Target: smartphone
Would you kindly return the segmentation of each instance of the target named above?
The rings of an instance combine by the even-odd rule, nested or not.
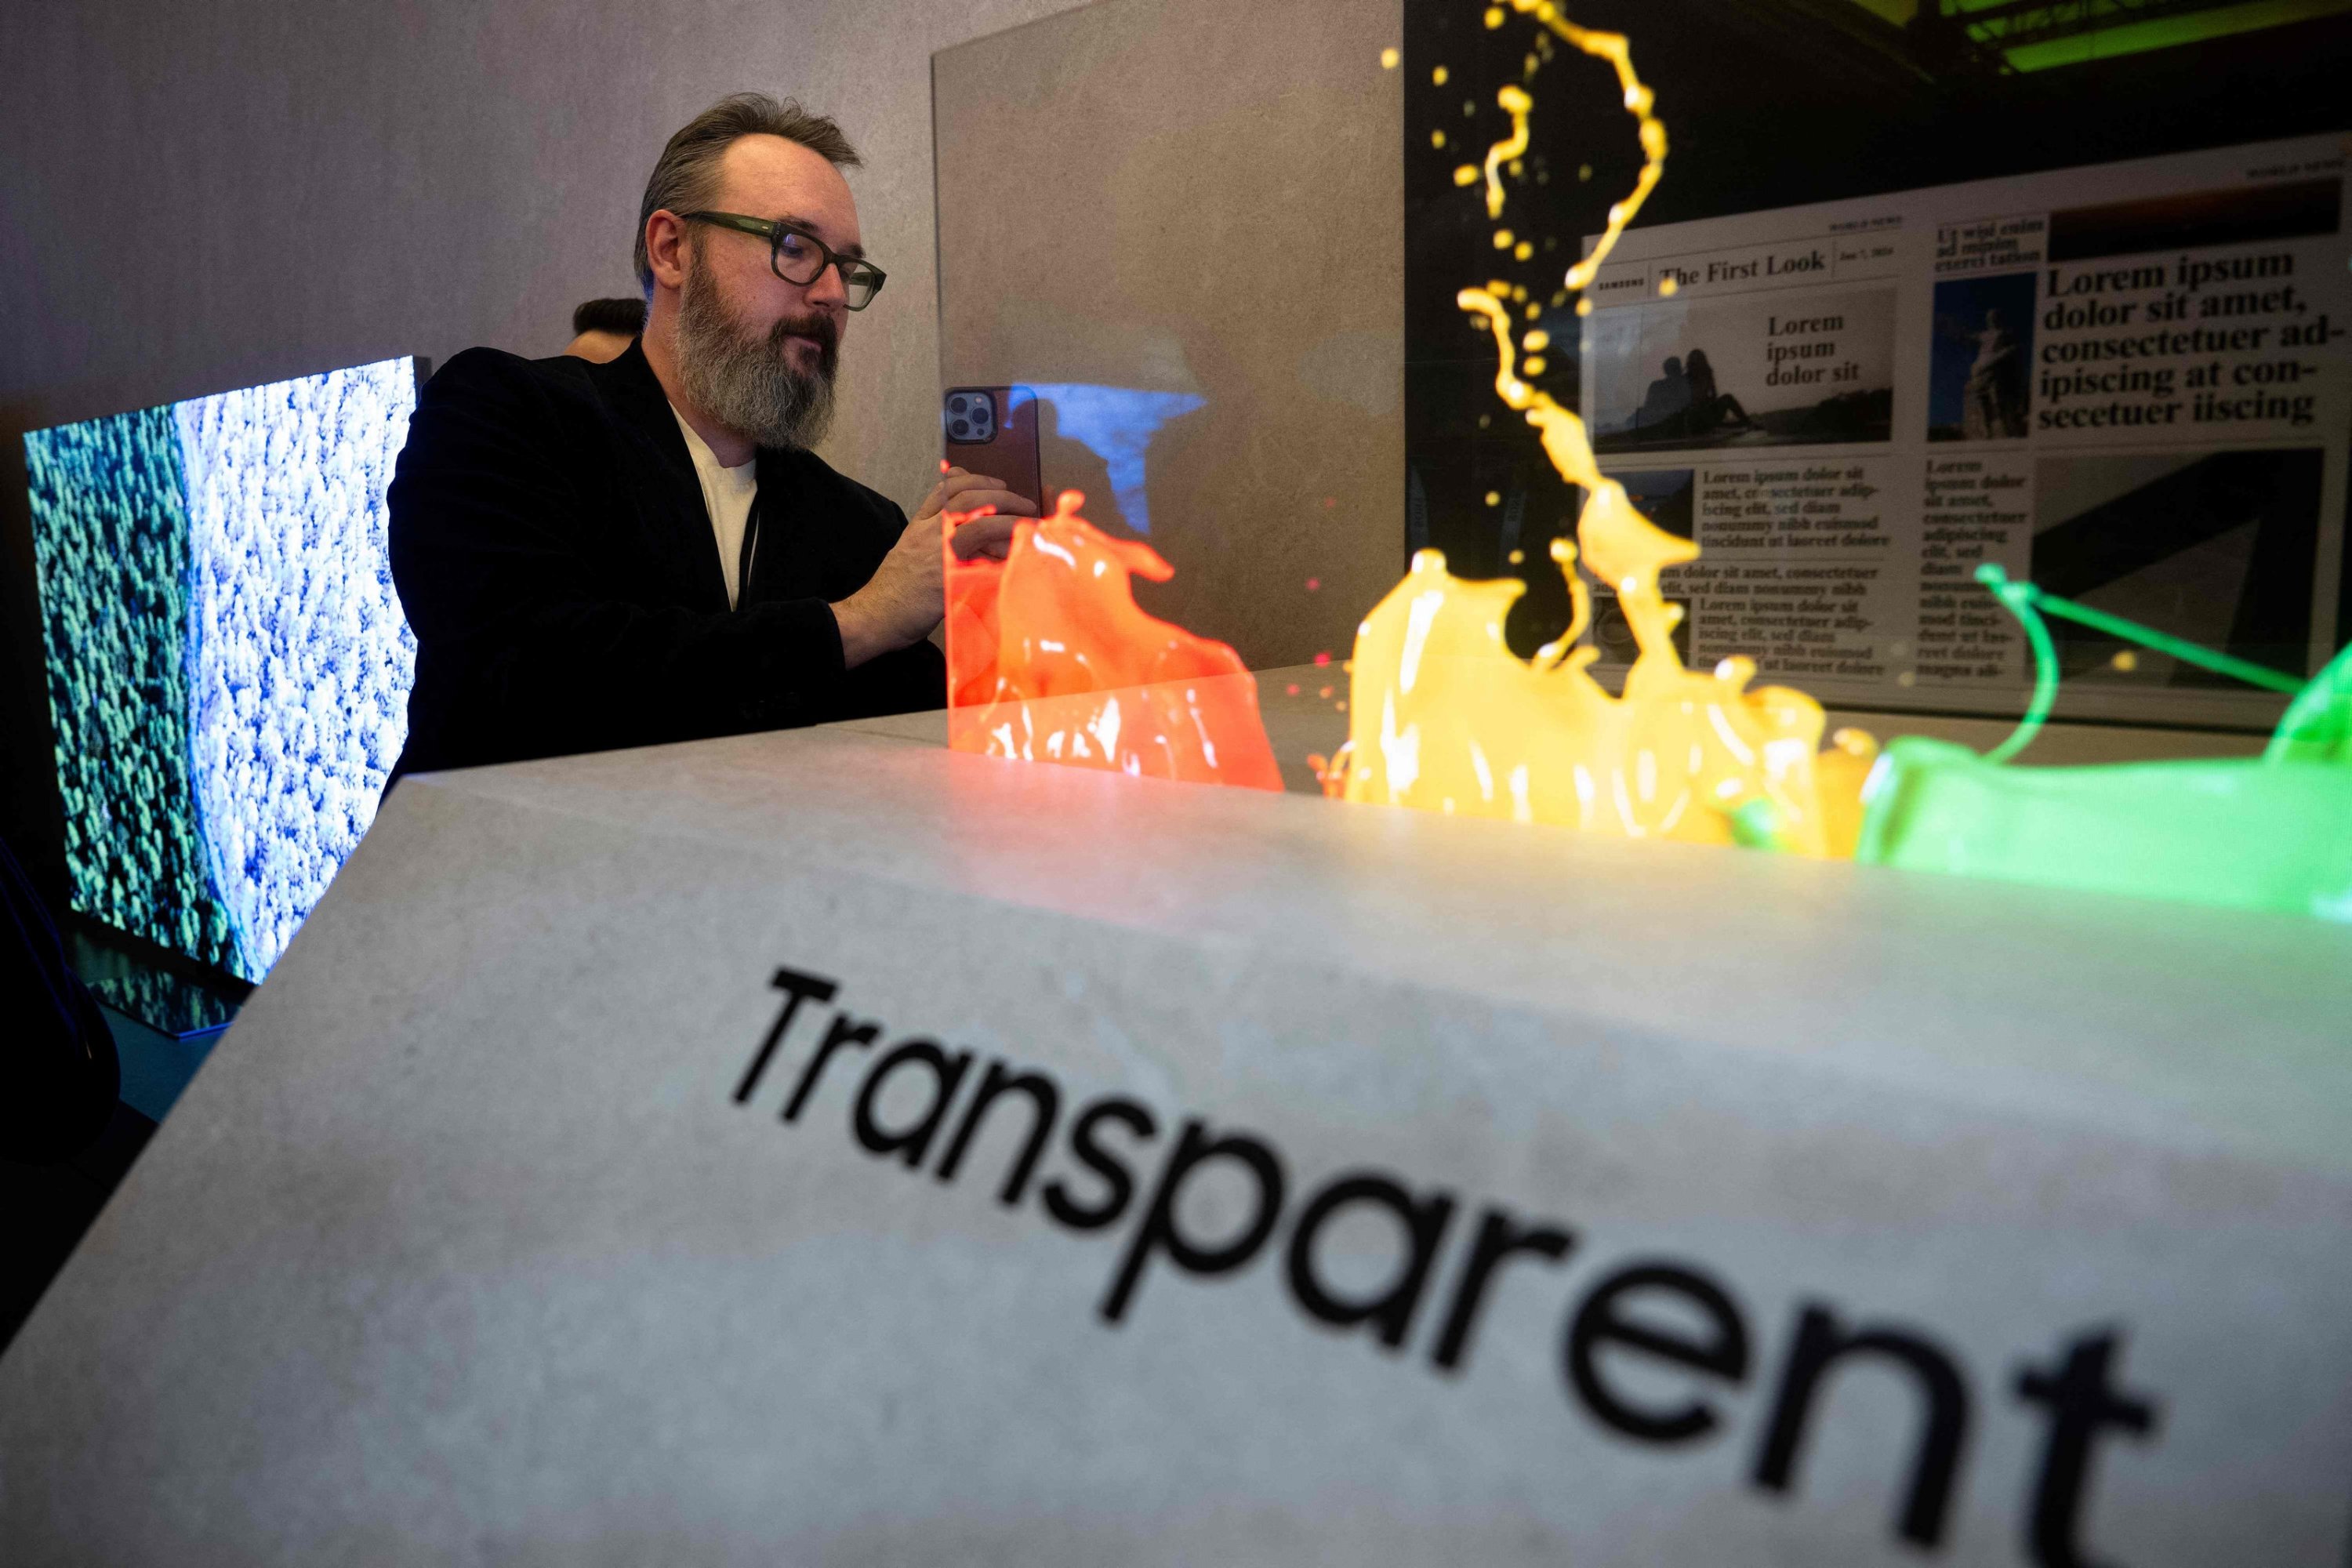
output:
[[[1004,489],[1026,500],[1042,514],[1045,510],[1040,464],[1036,399],[1028,386],[1007,386],[949,388],[943,398],[944,458],[950,465],[1001,480]]]

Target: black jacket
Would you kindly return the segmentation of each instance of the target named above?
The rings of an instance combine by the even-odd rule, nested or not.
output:
[[[907,523],[900,508],[802,450],[758,452],[759,542],[751,577],[730,610],[714,532],[684,437],[639,344],[606,365],[564,357],[533,361],[483,348],[456,355],[424,387],[388,495],[389,551],[395,585],[419,648],[400,773],[699,738],[944,706],[944,661],[927,641],[846,671],[831,604],[866,584]]]

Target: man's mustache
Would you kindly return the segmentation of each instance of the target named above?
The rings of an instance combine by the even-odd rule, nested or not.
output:
[[[805,315],[782,319],[772,328],[770,335],[771,346],[781,353],[786,339],[793,336],[805,337],[816,342],[820,350],[820,368],[829,374],[835,365],[840,331],[832,318],[821,312],[813,312]]]

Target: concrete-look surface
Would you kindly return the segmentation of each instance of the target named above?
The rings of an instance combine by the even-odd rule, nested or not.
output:
[[[2341,1563],[2352,1510],[2352,932],[2315,922],[2020,889],[991,761],[877,729],[829,729],[409,779],[0,1363],[0,1535],[11,1563]]]

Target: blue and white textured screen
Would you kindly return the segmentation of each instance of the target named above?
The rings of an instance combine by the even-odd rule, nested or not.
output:
[[[403,740],[415,649],[393,586],[385,544],[384,492],[415,404],[416,364],[404,358],[27,434],[26,445],[74,908],[100,921],[256,981],[268,970],[365,830]]]

